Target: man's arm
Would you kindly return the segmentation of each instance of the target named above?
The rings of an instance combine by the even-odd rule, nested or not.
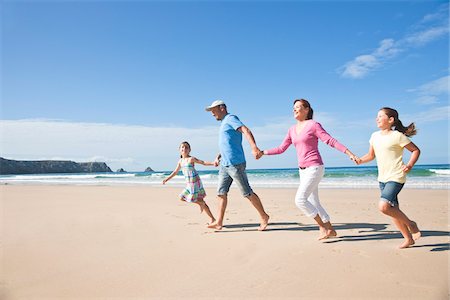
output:
[[[257,160],[262,154],[261,153],[262,151],[258,148],[254,137],[250,129],[244,125],[236,129],[240,132],[245,136],[251,147],[252,151],[252,153]]]

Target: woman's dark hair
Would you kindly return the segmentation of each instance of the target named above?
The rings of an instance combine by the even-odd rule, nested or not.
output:
[[[303,99],[298,99],[294,100],[294,106],[299,101],[302,106],[303,107],[308,109],[308,113],[306,119],[307,120],[312,119],[313,117],[313,110],[310,104],[307,100]]]
[[[398,116],[398,112],[394,109],[388,107],[384,107],[379,110],[382,110],[390,119],[390,117],[394,118],[394,122],[393,125],[394,129],[404,134],[409,137],[415,135],[417,132],[414,122],[405,127],[400,120]]]
[[[190,145],[187,141],[183,141],[180,145],[180,149],[182,145],[183,145],[187,146],[191,151],[191,146]],[[181,154],[180,157],[181,158],[182,158]]]

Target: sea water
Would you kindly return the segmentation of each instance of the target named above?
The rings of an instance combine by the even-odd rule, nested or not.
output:
[[[70,174],[41,174],[19,175],[0,175],[0,184],[33,184],[56,185],[137,185],[163,187],[162,180],[169,175],[172,171],[162,171],[158,172],[96,173]],[[353,166],[351,167],[325,167],[325,175],[320,184],[320,188],[378,188],[377,175],[377,168],[373,166]],[[405,188],[432,189],[450,189],[450,164],[440,164],[438,165],[416,165],[408,175]],[[298,169],[294,168],[286,169],[248,169],[247,172],[250,184],[254,187],[279,188],[290,188],[297,187],[300,179]],[[212,169],[198,172],[205,187],[216,187],[218,180],[218,169]],[[181,172],[165,185],[167,186],[184,186],[185,182]]]

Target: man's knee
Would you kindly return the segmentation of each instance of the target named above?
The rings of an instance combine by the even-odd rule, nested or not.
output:
[[[220,200],[227,200],[227,194],[222,194],[224,195],[217,195],[217,198]]]

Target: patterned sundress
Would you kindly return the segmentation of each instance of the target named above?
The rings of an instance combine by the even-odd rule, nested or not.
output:
[[[189,163],[189,159],[182,159],[181,165],[182,171],[186,181],[186,186],[182,192],[181,191],[180,197],[187,202],[197,202],[198,199],[203,199],[206,195],[205,191],[202,184],[200,177],[195,169],[193,164]]]

